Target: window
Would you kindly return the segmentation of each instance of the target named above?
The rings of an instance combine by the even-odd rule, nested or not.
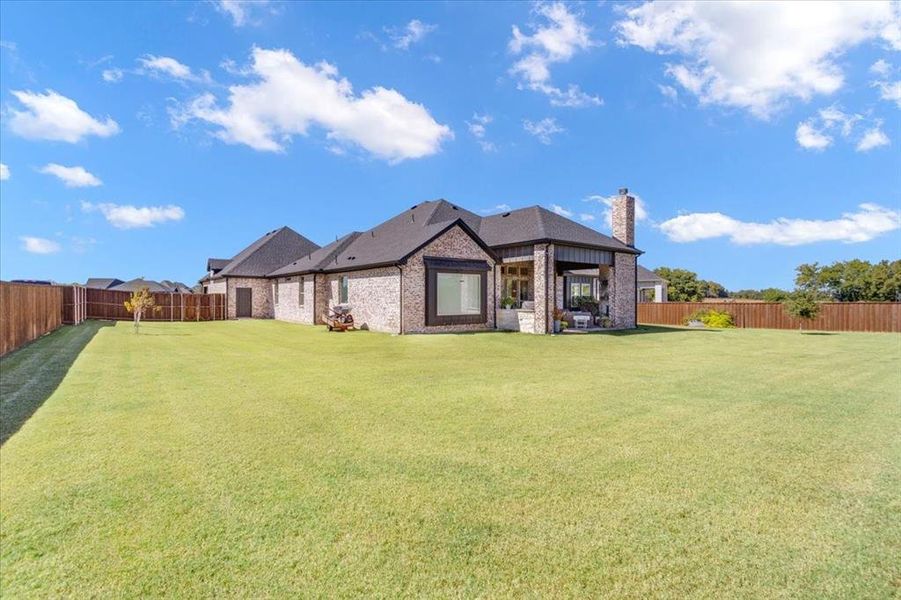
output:
[[[304,291],[305,277],[300,277],[298,287],[299,285],[298,298],[298,302],[299,306],[303,307],[305,302]]]
[[[426,325],[432,326],[439,325],[470,324],[484,323],[487,319],[487,274],[490,268],[486,261],[436,258],[426,258]]]
[[[279,300],[279,285],[278,281],[276,281],[273,286],[274,290],[273,292],[274,300],[274,304],[278,306]]]
[[[512,298],[514,307],[521,307],[523,302],[534,300],[532,287],[533,279],[533,271],[531,263],[518,266],[504,266],[501,268],[502,280],[502,294],[498,301],[508,298]]]
[[[481,275],[477,273],[450,273],[438,272],[436,276],[437,284],[437,298],[436,315],[441,316],[468,315],[478,315],[481,311]]]
[[[349,277],[345,276],[340,277],[339,303],[348,303],[348,278]]]

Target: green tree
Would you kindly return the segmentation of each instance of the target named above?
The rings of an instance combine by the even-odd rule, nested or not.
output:
[[[815,291],[800,289],[794,292],[788,297],[784,303],[784,308],[789,315],[795,318],[799,319],[799,329],[803,330],[803,322],[812,320],[819,314],[821,306],[817,301],[817,295]]]
[[[795,282],[798,288],[816,293],[820,296],[827,297],[839,302],[878,301],[901,301],[901,260],[890,261],[884,260],[876,264],[857,259],[847,261],[839,261],[829,265],[821,266],[817,263],[800,265],[797,269]]]
[[[761,290],[761,299],[767,302],[784,302],[791,294],[790,292],[777,288],[768,288]]]
[[[705,295],[705,287],[698,279],[696,273],[684,269],[661,267],[653,271],[668,282],[668,299],[673,302],[693,302],[700,301]]]

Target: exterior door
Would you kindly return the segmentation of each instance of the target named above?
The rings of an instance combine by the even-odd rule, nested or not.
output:
[[[240,287],[236,287],[236,315],[238,318],[247,317],[252,317],[252,288]]]

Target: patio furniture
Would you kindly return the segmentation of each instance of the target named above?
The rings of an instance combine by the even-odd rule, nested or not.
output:
[[[572,318],[576,329],[587,329],[591,321],[591,317],[590,313],[574,313]]]

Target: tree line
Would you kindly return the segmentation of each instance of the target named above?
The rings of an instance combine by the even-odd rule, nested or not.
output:
[[[855,259],[847,261],[839,261],[830,265],[804,264],[797,267],[795,281],[796,290],[790,291],[774,287],[757,290],[751,289],[729,291],[722,285],[715,281],[699,279],[697,274],[685,269],[662,267],[653,270],[656,274],[668,281],[668,299],[675,302],[697,302],[707,298],[727,298],[760,300],[770,302],[786,302],[800,292],[816,301],[859,302],[901,301],[901,260],[883,260],[874,264],[863,260]]]

